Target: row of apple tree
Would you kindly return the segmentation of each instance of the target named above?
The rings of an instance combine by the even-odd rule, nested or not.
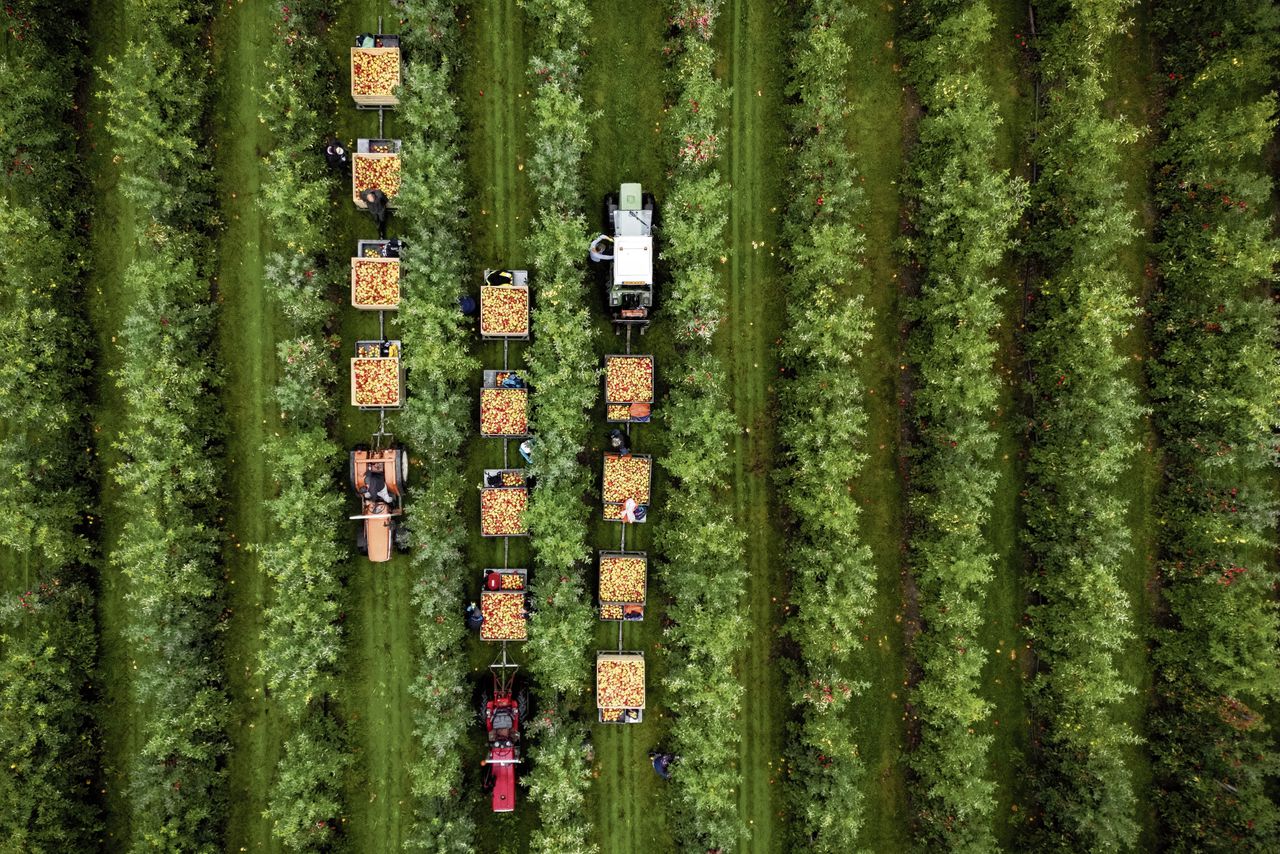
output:
[[[1037,847],[1082,850],[1122,850],[1136,844],[1138,830],[1135,795],[1126,750],[1138,740],[1131,727],[1117,718],[1115,706],[1136,688],[1119,670],[1114,657],[1137,641],[1131,624],[1131,604],[1120,584],[1119,571],[1132,548],[1128,503],[1116,488],[1140,446],[1136,427],[1142,411],[1122,343],[1135,324],[1139,284],[1115,260],[1139,236],[1120,175],[1121,160],[1138,132],[1104,105],[1107,53],[1124,28],[1131,0],[1109,0],[1084,8],[1063,2],[1037,7],[1041,104],[1032,155],[1039,168],[1032,194],[1031,229],[1025,250],[1033,263],[1025,338],[1028,416],[1024,538],[1031,563],[1027,584],[1036,597],[1029,610],[1028,632],[1039,663],[1029,696],[1036,729],[1030,776],[1029,842]]]
[[[89,710],[91,669],[96,657],[90,541],[82,534],[93,521],[86,384],[87,336],[82,335],[85,268],[76,247],[85,238],[86,204],[74,140],[74,96],[85,37],[74,3],[16,1],[0,10],[6,48],[0,60],[0,147],[6,152],[7,164],[0,175],[0,337],[0,533],[0,768],[0,821],[7,849],[39,852],[90,850],[100,832],[98,738]]]
[[[853,28],[864,17],[849,0],[811,0],[802,6],[791,62],[791,87],[796,96],[789,126],[792,138],[791,199],[782,228],[787,262],[787,327],[783,342],[783,363],[791,375],[782,392],[784,418],[779,433],[786,452],[782,496],[793,518],[787,560],[794,612],[784,628],[798,646],[798,667],[790,693],[801,717],[792,741],[787,804],[794,823],[795,847],[820,853],[856,850],[863,819],[864,763],[858,751],[853,702],[865,687],[854,676],[866,616],[874,597],[875,567],[860,533],[860,504],[854,487],[866,461],[866,411],[860,365],[874,318],[860,296],[870,283],[862,260],[867,243],[859,225],[868,212],[853,149],[846,144],[845,131],[853,106],[848,97]]]
[[[338,617],[347,549],[338,542],[332,520],[342,515],[343,496],[334,478],[340,450],[327,429],[336,414],[336,372],[334,347],[326,332],[332,320],[331,292],[346,265],[337,265],[330,239],[333,181],[325,176],[314,150],[324,125],[316,106],[330,101],[335,72],[323,46],[323,15],[334,5],[313,0],[286,0],[273,6],[275,23],[266,59],[267,82],[262,91],[262,117],[274,141],[265,162],[260,204],[276,250],[267,261],[264,280],[277,305],[283,339],[277,344],[278,378],[274,394],[281,420],[260,451],[273,463],[274,493],[265,501],[272,534],[256,547],[259,567],[273,584],[264,604],[259,670],[283,719],[285,738],[270,788],[266,813],[275,836],[291,851],[326,851],[339,833],[343,811],[341,779],[350,759],[344,743],[342,720],[333,709],[344,640]]]
[[[746,831],[737,809],[741,777],[737,764],[742,685],[733,672],[749,632],[741,603],[746,583],[742,534],[726,506],[733,429],[723,367],[711,350],[711,339],[726,311],[722,273],[708,247],[722,244],[728,217],[728,189],[718,168],[723,142],[722,116],[728,101],[728,89],[715,75],[717,55],[711,41],[722,2],[669,2],[672,30],[668,41],[670,106],[665,121],[671,150],[662,253],[672,284],[665,306],[675,325],[677,353],[664,410],[670,438],[662,463],[672,482],[659,541],[661,580],[671,599],[668,637],[672,652],[665,685],[671,700],[673,750],[683,758],[674,780],[674,827],[680,841],[691,850],[733,850]]]
[[[539,825],[531,840],[533,850],[549,854],[593,851],[592,826],[586,817],[585,796],[591,782],[583,700],[591,683],[590,641],[595,618],[586,594],[589,504],[582,500],[591,488],[590,470],[578,461],[589,439],[590,421],[584,417],[599,389],[582,254],[588,227],[583,211],[582,166],[589,143],[589,118],[581,92],[581,61],[591,26],[591,14],[584,0],[522,0],[522,6],[537,35],[528,72],[533,92],[528,136],[532,149],[527,166],[537,210],[524,248],[539,280],[533,320],[537,334],[526,356],[534,387],[531,428],[536,437],[533,471],[537,479],[527,516],[536,560],[532,592],[537,608],[525,647],[539,691],[539,710],[529,729],[534,767],[527,780],[531,801],[538,807]]]
[[[215,373],[210,354],[213,326],[210,284],[212,256],[208,216],[212,187],[208,148],[200,143],[210,101],[208,58],[199,45],[211,10],[207,3],[130,1],[123,4],[133,38],[104,65],[107,129],[113,140],[121,195],[134,213],[122,238],[134,247],[118,286],[126,313],[118,335],[118,368],[113,375],[125,410],[113,448],[118,459],[107,474],[114,502],[103,509],[122,521],[118,536],[106,544],[109,570],[127,577],[128,618],[124,630],[133,666],[125,679],[137,746],[124,772],[130,846],[193,850],[215,846],[221,838],[227,803],[222,766],[227,749],[227,703],[218,642],[223,596],[217,528],[222,470]]]
[[[1158,505],[1160,579],[1168,620],[1156,632],[1154,709],[1148,729],[1155,761],[1158,815],[1170,850],[1275,850],[1280,843],[1280,814],[1273,790],[1278,757],[1265,712],[1280,695],[1279,628],[1275,604],[1277,529],[1276,470],[1280,457],[1280,379],[1278,318],[1274,294],[1280,246],[1275,237],[1274,184],[1262,156],[1277,128],[1277,71],[1280,67],[1280,17],[1273,3],[1172,0],[1157,7],[1152,24],[1165,46],[1165,107],[1156,158],[1157,250],[1161,287],[1151,307],[1156,359],[1151,371],[1154,411],[1165,454],[1165,487]]]
[[[978,643],[993,558],[985,534],[998,477],[993,459],[998,435],[992,423],[1000,388],[994,332],[1001,319],[1000,284],[993,273],[1012,245],[1011,232],[1025,205],[1025,184],[994,165],[1000,116],[982,64],[995,22],[986,2],[925,2],[903,48],[923,111],[909,167],[910,230],[906,239],[907,260],[920,286],[910,305],[909,356],[913,369],[910,563],[918,590],[921,627],[912,652],[920,674],[910,696],[919,725],[919,742],[911,757],[915,807],[923,838],[952,849],[992,849],[993,786],[987,767],[989,703],[983,698],[981,679],[986,656]]]

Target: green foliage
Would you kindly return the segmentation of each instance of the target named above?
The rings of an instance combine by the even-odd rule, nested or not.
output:
[[[920,723],[920,743],[911,760],[916,774],[916,802],[926,841],[955,850],[992,849],[993,785],[988,775],[986,753],[991,737],[977,731],[990,709],[978,692],[985,655],[974,640],[983,620],[982,603],[991,574],[991,560],[984,534],[998,475],[993,460],[997,436],[990,423],[998,393],[993,332],[1000,319],[999,287],[991,272],[1011,245],[1009,234],[1024,205],[1024,185],[992,166],[1000,117],[977,60],[991,36],[992,16],[985,3],[953,4],[922,24],[906,50],[923,109],[909,188],[913,234],[907,242],[909,259],[920,268],[920,295],[913,301],[909,353],[915,369],[913,416],[918,437],[912,463],[912,572],[918,586],[922,626],[912,654],[922,673],[912,698]]]
[[[286,741],[277,777],[272,786],[268,808],[264,812],[264,817],[271,820],[273,833],[291,851],[329,851],[339,831],[343,774],[351,763],[352,754],[343,741],[341,726],[336,717],[316,708]]]
[[[121,55],[109,57],[106,68],[100,70],[106,80],[107,125],[121,166],[120,184],[123,194],[151,219],[173,230],[169,237],[177,240],[185,229],[205,227],[210,194],[209,160],[201,153],[200,141],[208,94],[208,55],[200,47],[210,11],[208,0],[131,0],[126,6],[138,15],[139,29]]]
[[[122,365],[116,380],[129,405],[116,446],[121,458],[112,473],[121,495],[115,510],[125,522],[111,555],[112,568],[128,576],[131,618],[125,630],[137,664],[132,679],[141,745],[130,775],[132,845],[206,851],[220,838],[225,800],[221,759],[226,750],[226,701],[216,643],[221,607],[219,539],[210,525],[221,477],[210,425],[216,422],[211,393],[213,380],[207,348],[211,319],[207,286],[196,276],[191,258],[176,255],[171,246],[157,246],[126,269],[124,288],[137,297],[120,334]]]
[[[538,209],[527,244],[536,278],[533,324],[537,332],[525,355],[534,388],[530,424],[538,445],[531,473],[537,480],[526,516],[536,557],[532,594],[537,604],[525,650],[542,699],[552,708],[570,709],[591,683],[590,643],[595,619],[587,597],[585,573],[590,553],[587,542],[589,505],[583,499],[591,484],[590,469],[579,464],[591,424],[586,415],[598,392],[596,360],[586,299],[583,250],[589,235],[582,211],[581,165],[589,143],[588,124],[592,117],[586,112],[579,86],[583,40],[591,27],[591,14],[584,0],[520,0],[538,36],[529,74],[535,86],[528,134],[535,150],[527,163]],[[527,781],[532,799],[539,804],[541,828],[532,840],[534,850],[544,852],[591,852],[591,827],[575,804],[581,805],[588,779],[585,753],[577,745],[587,734],[566,720],[531,728],[534,772]]]
[[[79,530],[93,510],[86,447],[89,443],[85,386],[86,336],[77,333],[81,317],[83,267],[76,248],[84,206],[82,176],[74,153],[73,96],[83,43],[73,4],[14,1],[0,10],[0,25],[7,31],[0,66],[0,147],[6,166],[0,174],[4,204],[0,206],[0,408],[0,546],[27,568],[33,589],[0,591],[0,767],[0,824],[5,830],[0,852],[53,852],[90,849],[101,827],[96,795],[96,733],[87,695],[97,652],[91,587],[84,582],[91,549]]]
[[[787,564],[793,580],[791,598],[796,610],[785,629],[799,646],[800,666],[790,693],[802,716],[791,745],[789,801],[797,821],[796,845],[815,852],[855,851],[863,817],[864,767],[849,718],[852,698],[864,688],[850,677],[873,592],[874,574],[870,551],[859,535],[860,506],[851,488],[866,462],[864,393],[857,366],[871,331],[872,317],[852,288],[867,284],[860,258],[866,243],[857,223],[866,211],[854,158],[843,137],[851,106],[846,97],[850,30],[862,16],[847,0],[814,0],[804,6],[794,45],[790,89],[795,101],[791,121],[795,162],[791,182],[792,200],[784,225],[788,268],[788,325],[783,344],[783,362],[794,374],[782,392],[781,439],[787,453],[782,495],[796,522],[789,543]]]
[[[586,593],[585,568],[590,554],[587,541],[589,507],[582,499],[591,485],[590,470],[579,463],[591,424],[585,416],[598,391],[593,338],[586,301],[582,247],[587,243],[587,224],[582,212],[581,164],[588,145],[588,116],[579,90],[581,39],[590,29],[590,12],[581,0],[522,3],[539,36],[529,72],[535,86],[529,136],[535,147],[528,169],[537,197],[537,213],[527,246],[537,278],[533,323],[538,335],[525,355],[536,391],[532,398],[531,429],[536,436],[537,452],[531,472],[537,479],[527,516],[537,563],[531,591],[538,604],[526,646],[533,673],[544,693],[580,698],[591,681],[589,646],[594,618]],[[567,824],[559,829],[547,825],[546,832],[563,843],[574,831]]]
[[[1118,175],[1121,152],[1138,137],[1128,123],[1103,114],[1105,76],[1099,59],[1123,26],[1124,3],[1042,11],[1043,33],[1040,46],[1045,97],[1033,155],[1041,167],[1033,198],[1036,222],[1030,247],[1042,273],[1028,317],[1027,355],[1033,370],[1027,388],[1032,408],[1025,497],[1026,543],[1037,567],[1030,580],[1039,602],[1030,608],[1030,634],[1040,666],[1030,696],[1042,732],[1033,766],[1035,846],[1052,850],[1124,850],[1136,843],[1135,797],[1123,750],[1139,740],[1127,725],[1115,721],[1112,707],[1135,690],[1117,671],[1113,657],[1135,638],[1129,628],[1130,606],[1114,572],[1130,546],[1126,506],[1115,489],[1138,445],[1133,429],[1141,413],[1133,383],[1124,376],[1126,358],[1118,346],[1138,315],[1133,285],[1114,266],[1114,257],[1137,235]]]
[[[727,192],[717,167],[722,137],[720,117],[730,95],[714,74],[716,55],[709,41],[721,3],[671,3],[670,78],[675,97],[667,117],[673,164],[663,213],[662,258],[668,263],[670,287],[663,308],[674,318],[679,349],[663,414],[670,432],[669,453],[658,461],[673,479],[661,526],[657,531],[663,587],[673,599],[668,611],[675,624],[667,631],[673,655],[665,681],[675,718],[671,733],[674,751],[682,756],[680,771],[673,779],[676,837],[688,848],[732,850],[747,832],[737,812],[739,715],[743,688],[732,672],[746,640],[747,626],[740,606],[746,582],[742,533],[726,508],[727,481],[731,470],[730,444],[734,428],[721,363],[711,354],[710,341],[726,309],[721,273],[706,247],[723,245],[723,230],[728,221]]]
[[[322,172],[314,149],[324,130],[315,108],[332,89],[333,75],[319,36],[332,4],[277,2],[278,19],[265,63],[272,77],[264,88],[262,120],[273,135],[259,202],[275,243],[287,249],[269,258],[264,282],[277,303],[288,337],[277,345],[280,371],[275,393],[283,422],[260,451],[272,460],[276,494],[265,501],[273,527],[271,538],[256,547],[259,567],[273,583],[273,594],[264,610],[259,668],[286,723],[288,735],[272,783],[265,817],[271,819],[273,835],[292,851],[328,851],[340,832],[342,773],[351,760],[344,746],[343,720],[331,710],[344,639],[339,623],[339,605],[348,550],[337,541],[333,519],[342,517],[344,501],[334,482],[340,451],[325,429],[336,412],[336,342],[324,336],[333,310],[327,297],[335,277],[320,261],[332,221],[330,195],[334,182]]]
[[[469,803],[463,796],[462,748],[475,727],[460,608],[467,575],[462,552],[466,530],[460,507],[466,484],[459,452],[472,427],[472,404],[466,381],[480,366],[468,352],[469,332],[457,310],[456,297],[469,270],[465,249],[465,191],[458,147],[461,133],[453,84],[460,41],[453,4],[442,0],[408,0],[404,6],[404,39],[408,60],[398,117],[403,129],[402,184],[398,201],[407,247],[402,254],[402,301],[399,314],[406,341],[405,361],[412,378],[412,393],[397,420],[397,432],[407,440],[420,482],[413,484],[405,515],[413,537],[412,561],[418,672],[413,682],[415,754],[408,760],[413,797],[413,824],[405,848],[435,852],[473,851],[475,828]]]
[[[1280,846],[1280,812],[1273,798],[1280,760],[1262,710],[1280,695],[1280,670],[1275,653],[1280,637],[1275,601],[1277,418],[1275,403],[1280,397],[1276,306],[1264,289],[1274,285],[1280,249],[1269,212],[1273,184],[1259,155],[1276,130],[1276,79],[1280,18],[1273,3],[1245,1],[1162,5],[1155,18],[1156,30],[1166,35],[1168,90],[1157,176],[1161,286],[1152,307],[1157,359],[1152,369],[1153,399],[1166,454],[1166,486],[1159,505],[1162,592],[1170,619],[1156,635],[1157,697],[1150,728],[1155,755],[1164,848],[1176,851],[1270,851]]]
[[[89,680],[96,652],[92,615],[92,594],[88,586],[54,577],[34,589],[6,599],[0,607],[0,757],[5,772],[0,775],[0,813],[5,831],[0,850],[8,854],[39,854],[90,849],[100,829],[98,809],[93,808],[97,744],[89,706],[80,692]]]
[[[540,825],[531,838],[531,850],[540,854],[597,854],[599,848],[590,841],[591,827],[587,819],[586,795],[591,786],[590,747],[586,728],[553,706],[540,711],[527,727],[528,734],[537,740],[539,758],[527,780],[530,800],[538,806]]]

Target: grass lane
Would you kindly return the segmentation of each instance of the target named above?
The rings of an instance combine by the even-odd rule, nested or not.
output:
[[[666,187],[665,160],[668,139],[663,133],[663,76],[666,20],[663,4],[637,4],[621,0],[601,0],[593,5],[593,41],[584,64],[583,90],[587,108],[601,113],[591,125],[592,153],[586,160],[585,203],[589,224],[596,227],[602,197],[626,181],[637,181],[657,198],[660,214]],[[646,651],[648,713],[642,726],[593,726],[591,736],[595,751],[594,781],[589,801],[601,854],[640,854],[663,849],[671,840],[667,822],[665,784],[654,774],[648,759],[649,750],[661,747],[668,729],[667,702],[661,690],[666,666],[661,650],[663,593],[651,568],[645,622],[624,625],[623,647]],[[634,338],[632,352],[653,354],[656,360],[658,407],[666,388],[664,371],[674,364],[674,348],[661,305],[667,283],[658,274],[656,319],[646,336]],[[627,548],[650,551],[650,544],[664,519],[665,469],[656,465],[651,523],[634,526],[627,533]],[[597,328],[597,355],[624,352],[624,339],[614,334],[603,312],[602,284],[588,275],[589,301]],[[665,450],[665,425],[660,414],[649,424],[632,427],[632,449],[660,458]],[[598,460],[608,428],[601,394],[594,411],[590,458]],[[595,519],[591,542],[593,548],[617,548],[620,526]],[[616,649],[618,641],[617,623],[597,622],[595,649]],[[595,713],[591,699],[585,713]],[[595,595],[594,575],[588,590]]]
[[[730,397],[739,430],[735,441],[732,498],[736,523],[747,533],[745,552],[750,571],[744,606],[749,610],[751,634],[737,672],[745,688],[739,761],[743,785],[738,797],[740,815],[749,832],[739,850],[759,852],[783,851],[783,837],[776,825],[782,811],[779,782],[784,724],[789,714],[778,664],[778,633],[785,596],[785,580],[780,566],[781,534],[772,507],[775,497],[771,476],[776,457],[776,398],[773,378],[779,374],[775,342],[781,335],[784,313],[780,263],[775,254],[780,242],[780,211],[786,195],[783,183],[786,136],[783,103],[791,20],[767,0],[736,0],[728,4],[716,28],[732,93],[725,167],[732,190],[730,198],[730,249],[725,281],[729,289],[729,311],[715,348],[731,374]]]
[[[994,559],[992,581],[986,593],[987,620],[978,639],[988,656],[983,675],[983,697],[993,706],[987,726],[993,740],[988,752],[990,774],[995,783],[994,834],[1002,848],[1015,846],[1015,827],[1024,798],[1021,761],[1030,740],[1030,719],[1024,692],[1031,674],[1022,630],[1026,601],[1024,578],[1026,559],[1022,545],[1022,518],[1019,495],[1024,483],[1024,407],[1021,390],[1024,368],[1018,339],[1022,325],[1025,275],[1021,259],[1011,252],[995,272],[1006,291],[1001,301],[1004,317],[995,335],[999,345],[995,367],[1002,381],[994,422],[999,435],[993,466],[999,475],[986,534]],[[1033,89],[1015,35],[1026,31],[1027,5],[1013,0],[1000,0],[991,4],[996,20],[992,38],[987,42],[984,66],[1003,123],[997,131],[998,149],[995,166],[1030,179],[1028,149],[1034,110]]]
[[[219,7],[212,30],[213,65],[220,82],[214,104],[216,199],[223,227],[218,237],[218,337],[224,384],[221,393],[227,428],[226,508],[225,523],[228,536],[223,552],[229,613],[225,647],[228,693],[231,701],[227,845],[231,851],[280,851],[264,812],[285,732],[256,666],[261,645],[262,615],[270,590],[252,549],[272,535],[261,504],[273,487],[261,449],[267,433],[278,425],[278,415],[270,400],[276,374],[274,312],[262,273],[269,246],[259,208],[260,162],[269,145],[266,128],[258,119],[260,100],[258,93],[266,78],[263,58],[272,34],[269,3],[241,3]]]
[[[525,254],[524,244],[533,210],[533,196],[523,167],[531,149],[526,135],[531,90],[528,78],[530,33],[516,0],[476,0],[463,24],[465,60],[460,68],[458,97],[466,131],[463,148],[473,200],[470,213],[471,279],[458,285],[475,296],[485,268],[529,269],[533,260]],[[525,851],[538,814],[520,788],[515,813],[494,815],[477,773],[469,777],[462,796],[472,804],[477,822],[477,844],[480,851]],[[479,602],[482,569],[490,567],[531,567],[532,552],[527,538],[512,538],[504,552],[503,539],[480,536],[479,489],[465,495],[463,517],[469,537],[465,551],[469,601]],[[472,437],[465,446],[469,482],[480,485],[484,468],[503,465],[503,441],[479,437],[478,399],[482,378],[478,371],[470,380],[474,411]],[[467,641],[476,698],[492,686],[488,666],[502,649],[473,635]],[[478,324],[473,326],[475,351],[486,370],[503,366],[503,344],[479,341]],[[477,770],[484,753],[483,731],[478,718],[470,745],[470,765]],[[508,347],[507,366],[522,368],[525,343],[513,343]],[[508,442],[507,461],[513,467],[523,467],[515,442]],[[522,664],[525,660],[520,643],[508,646],[508,658]],[[531,270],[532,300],[537,301],[539,282]]]
[[[867,199],[866,256],[871,287],[864,297],[876,320],[860,370],[867,391],[867,464],[855,488],[863,502],[862,531],[877,567],[876,595],[872,613],[865,623],[864,652],[853,657],[862,663],[856,675],[870,684],[849,724],[858,728],[859,747],[868,767],[862,844],[876,851],[903,850],[908,846],[908,814],[905,774],[904,648],[905,606],[902,590],[904,499],[899,463],[901,418],[898,366],[903,363],[898,315],[903,283],[894,244],[900,231],[901,205],[900,183],[904,166],[904,147],[910,119],[895,36],[896,15],[893,7],[868,1],[859,4],[865,18],[854,27],[848,127],[849,144],[857,153]]]
[[[1149,416],[1137,425],[1143,447],[1134,457],[1129,471],[1117,487],[1128,504],[1128,518],[1132,534],[1131,549],[1119,570],[1121,582],[1131,604],[1136,637],[1116,659],[1120,674],[1138,691],[1117,707],[1117,718],[1129,724],[1135,733],[1143,737],[1153,675],[1149,654],[1151,620],[1157,606],[1156,577],[1157,538],[1155,504],[1161,476],[1160,448]],[[1154,130],[1157,115],[1156,90],[1157,49],[1147,27],[1149,9],[1141,7],[1134,9],[1135,27],[1114,39],[1106,59],[1112,74],[1108,81],[1108,111],[1125,116],[1134,125]],[[1144,233],[1116,258],[1144,308],[1155,286],[1152,250],[1155,211],[1151,191],[1156,135],[1150,133],[1124,149],[1120,162],[1120,178],[1126,182],[1126,199]],[[1126,749],[1126,760],[1132,775],[1141,832],[1137,849],[1148,851],[1156,849],[1155,806],[1152,798],[1153,780],[1150,751],[1145,745],[1134,745]],[[1139,387],[1139,401],[1150,402],[1144,365],[1151,354],[1148,327],[1144,317],[1120,345],[1131,358],[1129,379]]]
[[[112,444],[118,436],[127,404],[111,375],[122,364],[116,338],[135,295],[123,286],[123,273],[134,256],[135,210],[118,189],[119,168],[112,160],[112,140],[106,130],[105,79],[95,70],[86,81],[86,91],[81,100],[87,116],[82,142],[93,212],[88,239],[92,261],[87,282],[87,311],[97,355],[93,370],[92,409],[95,456],[99,471],[101,522],[100,537],[101,553],[97,611],[101,695],[97,714],[102,742],[102,797],[106,848],[116,847],[130,838],[129,767],[138,747],[132,691],[134,660],[125,635],[130,613],[127,578],[108,566],[122,526],[114,511],[121,495],[109,471],[120,459]],[[120,53],[130,40],[130,27],[121,0],[98,0],[92,4],[88,20],[93,69],[105,68],[109,56]]]
[[[390,562],[375,565],[354,553],[347,570],[347,598],[343,605],[347,668],[343,675],[348,691],[339,700],[354,763],[347,777],[344,795],[348,810],[344,829],[354,851],[401,851],[411,820],[407,759],[414,747],[412,736],[412,702],[408,690],[414,674],[410,601],[411,573],[407,556],[396,554]],[[337,330],[341,340],[337,441],[344,448],[369,442],[378,422],[376,413],[364,413],[350,406],[346,363],[357,340],[378,338],[378,313],[350,309],[341,272],[359,239],[378,236],[374,222],[352,204],[348,181],[337,194],[331,259],[337,266],[339,283]],[[334,102],[329,106],[335,135],[353,145],[357,137],[378,137],[378,113],[357,110],[349,95],[349,49],[356,34],[375,31],[381,16],[386,30],[397,31],[397,10],[389,0],[347,0],[326,38],[334,73]],[[395,139],[397,133],[396,112],[385,115],[384,136]],[[386,337],[398,337],[394,312],[386,313]],[[394,213],[387,229],[388,237],[398,234]],[[354,537],[354,528],[345,527],[348,536]]]

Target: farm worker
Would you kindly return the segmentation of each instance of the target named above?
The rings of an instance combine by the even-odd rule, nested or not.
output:
[[[501,388],[512,388],[514,389],[525,388],[525,383],[523,379],[519,374],[512,372],[507,375],[503,380],[501,384]]]
[[[613,238],[605,234],[600,234],[591,243],[589,249],[589,257],[592,262],[599,262],[613,259],[614,255],[612,250]]]
[[[655,751],[649,751],[649,757],[652,765],[656,773],[664,780],[670,779],[670,766],[674,758],[673,754],[665,753],[659,753]]]
[[[468,629],[475,631],[481,628],[484,618],[482,611],[477,606],[474,602],[468,604],[465,610],[465,624]]]
[[[387,213],[387,197],[381,189],[368,189],[361,194],[361,198],[365,205],[367,211],[373,218],[378,226],[380,239],[385,236]]]
[[[355,38],[355,46],[359,48],[371,48],[375,46],[375,38],[373,34],[367,33],[362,33]]]
[[[403,242],[398,238],[392,238],[381,246],[379,251],[381,257],[388,258],[399,258],[401,251],[404,246]]]
[[[458,297],[459,308],[462,314],[468,317],[473,316],[477,313],[478,307],[476,300],[472,297],[464,294]]]
[[[630,449],[626,442],[626,437],[622,430],[615,428],[609,433],[610,444],[611,448],[617,453],[622,456],[626,456],[630,455]]]
[[[620,519],[623,523],[634,523],[638,521],[636,513],[638,505],[634,498],[627,498],[624,504],[623,510]]]
[[[336,171],[343,171],[348,164],[348,159],[346,150],[338,139],[335,137],[329,140],[322,149],[325,156],[328,166]]]
[[[518,449],[521,456],[527,464],[532,465],[533,463],[532,455],[533,449],[533,438],[528,438],[520,444]]]

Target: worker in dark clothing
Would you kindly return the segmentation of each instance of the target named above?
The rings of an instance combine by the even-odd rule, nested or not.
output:
[[[624,456],[630,455],[630,450],[626,440],[626,434],[620,429],[614,428],[609,435],[610,446],[614,453]]]
[[[380,256],[386,258],[400,258],[401,251],[404,247],[403,241],[398,238],[392,238],[380,246]]]
[[[340,173],[346,172],[350,166],[347,150],[335,136],[323,145],[322,150],[329,168]]]
[[[385,238],[386,225],[388,210],[388,198],[381,189],[370,189],[365,191],[360,195],[367,211],[373,218],[378,227],[380,238]]]
[[[477,631],[481,628],[484,618],[481,609],[473,602],[468,604],[465,610],[465,624],[468,629],[473,631]]]
[[[468,317],[472,317],[476,315],[478,311],[478,304],[476,300],[469,295],[464,294],[459,296],[458,301],[459,309],[463,316]]]
[[[655,751],[649,751],[649,757],[652,765],[656,773],[664,780],[670,779],[671,772],[670,767],[678,758],[676,755],[668,753],[662,753]]]

